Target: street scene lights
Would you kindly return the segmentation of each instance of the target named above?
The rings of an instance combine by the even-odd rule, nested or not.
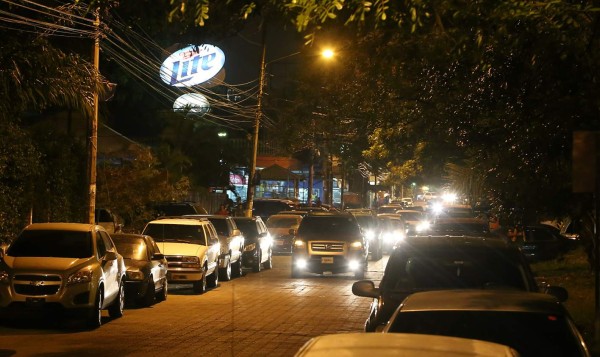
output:
[[[300,51],[266,62],[266,45],[264,42],[262,48],[260,72],[259,75],[259,83],[256,112],[254,124],[251,163],[248,178],[248,185],[245,216],[248,217],[252,217],[253,205],[253,201],[255,196],[256,184],[256,167],[258,150],[260,122],[263,114],[262,111],[262,102],[264,91],[264,86],[266,71],[268,65],[297,55],[301,53]],[[326,49],[321,52],[321,57],[328,59],[332,58],[334,55],[334,51],[330,49]]]

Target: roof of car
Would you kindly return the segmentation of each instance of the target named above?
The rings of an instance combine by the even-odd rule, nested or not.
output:
[[[227,219],[232,217],[230,216],[225,215],[209,214],[190,214],[188,215],[184,215],[181,217],[186,218],[201,218],[220,219]]]
[[[415,293],[410,295],[404,301],[402,305],[401,311],[405,312],[429,310],[492,311],[531,312],[558,315],[563,315],[565,310],[555,297],[549,294],[511,290],[504,290],[464,289],[462,290],[451,290],[429,291]]]
[[[99,230],[106,230],[99,225],[95,225],[84,223],[73,223],[57,222],[52,223],[33,223],[29,225],[24,228],[26,230],[58,230],[79,231],[84,232],[91,231],[95,227]]]
[[[408,357],[417,356],[449,357],[468,356],[519,356],[515,350],[507,346],[491,342],[454,337],[420,334],[395,333],[391,334],[373,333],[342,333],[317,336],[308,341],[297,353],[295,357],[321,357],[340,356],[361,357],[384,356],[404,356]]]
[[[146,239],[148,238],[153,239],[150,237],[152,236],[133,233],[115,233],[110,235],[113,240],[129,240]]]
[[[283,218],[292,218],[301,220],[303,217],[303,215],[287,213],[276,213],[278,214],[271,215],[267,220],[267,221],[272,219]]]
[[[488,247],[500,249],[505,248],[505,249],[518,250],[517,247],[504,240],[482,236],[460,236],[444,235],[442,236],[430,235],[428,236],[409,236],[398,243],[399,246],[408,245],[412,247],[427,246],[432,246],[465,245],[477,247]]]
[[[160,217],[154,220],[149,222],[148,224],[167,224],[188,225],[200,225],[209,222],[207,218],[203,217],[192,218],[174,217],[168,217]]]

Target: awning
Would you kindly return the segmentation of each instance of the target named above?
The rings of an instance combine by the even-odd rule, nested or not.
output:
[[[301,180],[302,178],[301,176],[296,174],[289,170],[277,164],[274,164],[270,166],[263,169],[259,171],[260,179],[261,180],[285,181],[294,180]]]

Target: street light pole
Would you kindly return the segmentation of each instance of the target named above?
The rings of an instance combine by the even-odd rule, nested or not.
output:
[[[250,169],[247,195],[247,208],[245,214],[246,217],[252,217],[253,206],[253,202],[255,194],[255,183],[256,167],[259,139],[259,130],[262,113],[262,100],[264,88],[266,65],[266,45],[264,37],[264,29],[263,31],[263,39],[261,61],[259,80],[259,87],[257,101],[257,108],[255,116],[253,139],[253,145]]]
[[[95,224],[95,212],[96,190],[96,175],[97,153],[98,110],[99,102],[98,88],[95,88],[93,95],[93,116],[91,119],[89,137],[88,165],[89,195],[88,200],[89,205],[88,210],[88,224]],[[99,30],[100,20],[99,15],[97,10],[94,24],[95,28],[94,59],[95,79],[97,84],[99,76],[99,48],[100,34]]]

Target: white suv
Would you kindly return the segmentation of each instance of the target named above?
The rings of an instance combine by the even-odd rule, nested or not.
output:
[[[0,311],[11,313],[31,311],[47,312],[58,311],[65,314],[71,313],[84,318],[89,327],[93,328],[101,326],[101,309],[108,309],[111,317],[119,317],[123,315],[124,299],[124,278],[126,271],[123,259],[106,230],[98,225],[75,223],[35,223],[26,227],[9,246],[0,261]]]
[[[218,235],[212,223],[206,218],[177,218],[167,217],[149,222],[141,234],[152,236],[167,260],[168,264],[167,280],[171,283],[191,283],[195,293],[203,294],[209,286],[215,288],[218,284],[218,272],[220,248]]]

